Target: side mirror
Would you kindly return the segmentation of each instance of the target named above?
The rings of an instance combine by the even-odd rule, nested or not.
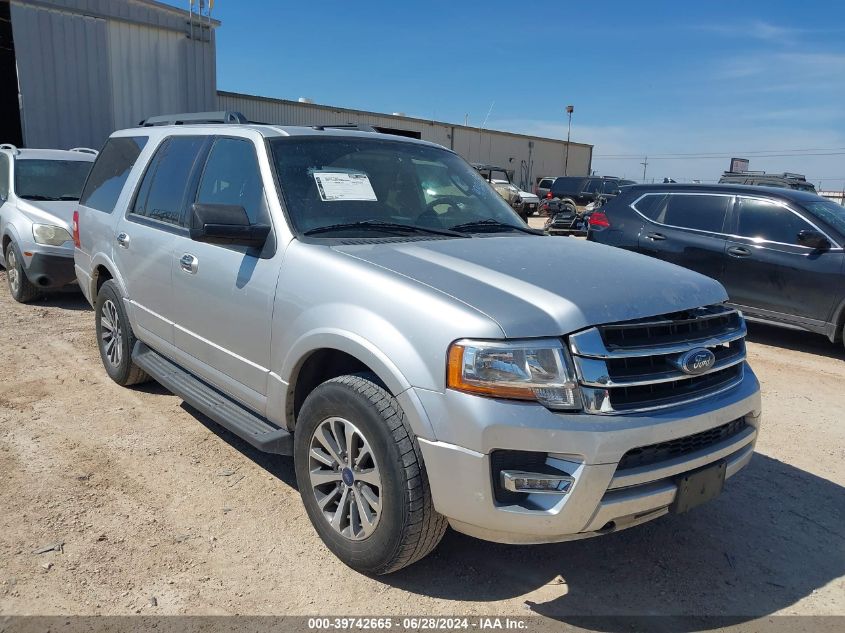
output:
[[[797,240],[798,244],[804,246],[819,250],[824,250],[830,248],[831,244],[827,237],[818,231],[812,230],[800,230],[797,236]]]
[[[218,204],[206,204],[196,203],[191,206],[190,238],[195,241],[206,243],[225,245],[237,245],[253,247],[260,247],[264,245],[269,235],[271,228],[267,225],[251,224],[243,206]]]

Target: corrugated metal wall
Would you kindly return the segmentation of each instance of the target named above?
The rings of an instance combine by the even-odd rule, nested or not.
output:
[[[16,47],[24,140],[27,146],[65,148],[76,146],[99,147],[113,130],[134,125],[146,117],[165,113],[212,110],[216,107],[216,69],[214,28],[202,30],[196,27],[194,40],[188,37],[188,13],[148,0],[12,0],[12,24]]]
[[[471,162],[493,164],[513,170],[515,182],[523,186],[531,186],[537,177],[563,174],[566,148],[565,141],[540,138],[424,120],[285,100],[273,99],[220,91],[218,95],[218,109],[240,111],[250,120],[272,124],[301,125],[354,123],[420,132],[421,138],[453,149]],[[567,172],[571,175],[586,175],[590,173],[592,152],[592,145],[571,143]]]
[[[11,8],[20,94],[23,137],[26,146],[65,148],[94,145],[98,147],[111,131],[113,116],[107,51],[108,47],[107,22],[103,19],[48,10],[38,7],[13,3]]]

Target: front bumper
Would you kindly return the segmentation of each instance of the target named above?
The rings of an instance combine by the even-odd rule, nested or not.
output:
[[[572,540],[620,530],[667,514],[677,492],[676,476],[725,459],[727,479],[735,474],[751,460],[761,419],[759,385],[752,371],[746,367],[744,380],[736,388],[703,401],[652,414],[611,417],[554,413],[536,405],[487,399],[449,391],[438,393],[414,390],[435,430],[437,441],[419,438],[436,510],[447,517],[454,529],[482,539],[507,543],[539,543]],[[575,481],[567,495],[532,495],[532,507],[498,502],[495,497],[490,453],[497,449],[543,452],[565,465]],[[747,426],[742,432],[702,449],[650,465],[618,471],[617,467],[624,454],[631,449],[687,437],[719,426],[743,417]]]
[[[60,288],[76,282],[76,275],[73,256],[69,256],[34,252],[29,258],[24,253],[24,267],[25,273],[30,282],[39,288],[47,290]]]

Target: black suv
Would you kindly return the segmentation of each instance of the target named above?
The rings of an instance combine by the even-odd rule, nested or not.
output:
[[[816,189],[812,183],[807,182],[805,175],[785,172],[780,174],[768,174],[762,171],[748,172],[737,172],[725,171],[718,182],[721,184],[742,184],[760,186],[788,188],[816,193]]]
[[[832,341],[841,340],[845,318],[845,207],[812,193],[790,189],[731,185],[636,185],[629,187],[590,217],[589,240],[638,252],[692,269],[720,281],[727,289],[731,302],[750,318],[824,334]]]
[[[569,201],[576,207],[582,207],[593,202],[600,196],[609,199],[615,196],[622,186],[634,184],[634,181],[620,179],[616,177],[604,176],[582,176],[578,177],[559,177],[555,179],[546,198],[561,200],[564,204]]]

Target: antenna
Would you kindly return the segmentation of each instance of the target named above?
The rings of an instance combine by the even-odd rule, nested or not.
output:
[[[496,101],[492,101],[490,107],[486,116],[482,124],[480,129],[483,130],[485,127],[490,115],[492,112],[495,102]]]

